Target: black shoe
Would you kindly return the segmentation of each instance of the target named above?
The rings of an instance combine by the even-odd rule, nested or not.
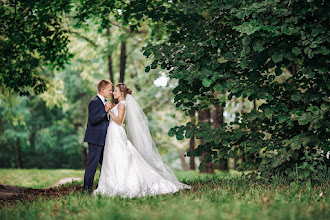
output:
[[[92,193],[92,190],[89,188],[83,188],[81,192],[83,195],[88,195]]]

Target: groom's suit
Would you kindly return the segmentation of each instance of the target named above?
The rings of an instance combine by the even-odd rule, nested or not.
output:
[[[84,142],[88,142],[88,162],[85,170],[84,181],[84,190],[91,190],[93,183],[94,178],[98,163],[102,164],[102,156],[105,143],[105,140],[109,123],[106,110],[105,109],[104,104],[100,98],[101,97],[95,96],[90,102],[88,108],[88,121],[84,139]]]

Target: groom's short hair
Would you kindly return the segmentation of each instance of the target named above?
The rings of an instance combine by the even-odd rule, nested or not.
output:
[[[108,80],[104,79],[102,80],[98,83],[98,91],[100,91],[104,88],[110,84],[112,85],[112,82]]]

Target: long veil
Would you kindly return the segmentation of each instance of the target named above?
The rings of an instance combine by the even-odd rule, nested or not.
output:
[[[127,103],[126,114],[127,136],[129,140],[134,146],[139,153],[149,165],[163,177],[168,180],[175,184],[179,188],[191,188],[190,186],[179,182],[172,170],[163,161],[161,157],[151,136],[150,132],[147,118],[143,111],[136,101],[132,95],[127,94],[126,99]]]

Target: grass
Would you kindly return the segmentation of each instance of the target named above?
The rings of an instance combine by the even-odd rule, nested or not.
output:
[[[40,199],[36,201],[18,204],[14,206],[5,206],[0,211],[0,219],[115,219],[234,219],[329,219],[330,199],[329,195],[330,191],[329,182],[317,185],[312,185],[308,182],[296,182],[288,183],[280,178],[274,178],[270,183],[259,180],[253,180],[233,174],[218,173],[214,175],[202,175],[195,172],[176,172],[178,178],[193,186],[193,190],[180,191],[179,193],[162,196],[129,199],[113,198],[102,196],[83,195],[79,193],[74,193],[58,199]],[[58,170],[43,172],[48,175]],[[318,196],[322,191],[323,197]],[[51,174],[58,177],[58,174]]]
[[[38,169],[0,169],[0,184],[10,185],[14,186],[18,186],[34,188],[47,188],[56,182],[63,178],[76,177],[84,178],[84,170],[60,169],[56,170]],[[96,174],[97,178],[99,173],[99,169]]]

